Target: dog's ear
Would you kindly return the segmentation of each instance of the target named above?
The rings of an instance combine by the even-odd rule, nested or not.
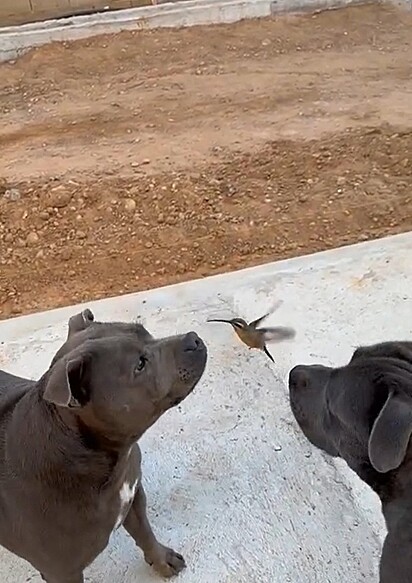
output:
[[[72,408],[78,408],[86,405],[90,397],[89,376],[90,365],[92,356],[88,353],[83,353],[71,359],[60,359],[52,368],[46,382],[46,386],[43,395],[44,399],[56,405]]]
[[[73,316],[69,319],[68,326],[68,339],[73,334],[83,330],[87,328],[94,320],[94,316],[91,310],[87,308],[80,313]]]
[[[392,383],[392,387],[385,403],[374,423],[372,429],[369,439],[368,450],[370,461],[375,470],[381,473],[386,473],[399,467],[404,460],[412,432],[412,401],[408,396],[394,388]]]

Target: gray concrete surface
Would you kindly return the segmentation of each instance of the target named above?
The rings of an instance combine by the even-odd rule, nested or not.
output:
[[[135,31],[163,27],[176,27],[236,22],[243,19],[265,17],[282,12],[337,8],[349,5],[365,3],[369,0],[189,0],[183,2],[167,3],[153,6],[93,14],[34,23],[18,26],[0,28],[0,61],[14,59],[33,47],[56,41],[65,41],[85,38],[107,33],[116,33],[126,30]]]
[[[285,381],[289,369],[297,362],[345,363],[358,344],[411,337],[412,333],[412,233],[400,236],[146,292],[87,304],[99,319],[140,319],[156,336],[194,329],[202,335],[209,346],[210,358],[203,381],[180,408],[167,413],[142,439],[145,479],[152,523],[161,539],[185,554],[189,568],[179,579],[182,583],[357,583],[377,581],[378,558],[384,529],[377,498],[339,461],[333,461],[312,448],[299,433],[289,410]],[[0,322],[0,366],[14,373],[38,377],[46,368],[65,335],[68,317],[82,308],[77,306]],[[220,324],[204,324],[207,317],[238,315],[248,318],[258,317],[278,299],[284,302],[268,322],[295,326],[298,332],[295,341],[270,346],[277,362],[274,367],[263,353],[248,350],[236,340],[230,328]],[[115,534],[108,549],[87,572],[89,583],[149,583],[157,581],[124,531]],[[4,583],[21,583],[33,575],[31,567],[0,549],[0,580]],[[41,583],[35,574],[30,583]]]

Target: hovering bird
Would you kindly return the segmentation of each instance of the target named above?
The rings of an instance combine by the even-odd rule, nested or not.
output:
[[[262,350],[273,362],[275,362],[272,356],[266,346],[266,342],[277,342],[294,338],[296,334],[295,329],[288,327],[266,327],[258,328],[259,324],[271,314],[273,310],[248,324],[244,319],[238,317],[231,319],[208,319],[207,322],[220,322],[230,324],[242,342],[250,348],[254,348]]]

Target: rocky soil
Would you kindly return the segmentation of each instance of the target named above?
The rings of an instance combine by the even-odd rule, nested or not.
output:
[[[4,317],[147,288],[396,233],[412,229],[412,16],[381,7],[372,6],[308,16],[240,23],[230,26],[125,34],[39,48],[18,61],[0,66],[0,316]]]

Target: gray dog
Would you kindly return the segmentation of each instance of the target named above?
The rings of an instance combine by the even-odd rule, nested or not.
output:
[[[351,469],[379,495],[388,531],[383,548],[380,565],[380,583],[412,583],[412,449],[409,445],[412,429],[412,342],[388,342],[357,349],[348,365],[338,368],[333,368],[317,365],[308,366],[300,365],[291,370],[289,376],[290,401],[293,413],[301,429],[310,442],[331,456],[343,458]]]
[[[186,398],[201,378],[207,361],[207,351],[203,341],[194,333],[155,340],[144,327],[138,324],[95,322],[90,309],[70,319],[67,341],[55,356],[49,369],[39,381],[35,382],[0,371],[0,544],[31,563],[48,583],[84,583],[83,571],[105,548],[113,531],[122,525],[142,550],[146,561],[162,575],[168,577],[179,573],[185,565],[183,557],[157,540],[147,519],[145,495],[141,481],[141,454],[136,442],[163,413]]]

